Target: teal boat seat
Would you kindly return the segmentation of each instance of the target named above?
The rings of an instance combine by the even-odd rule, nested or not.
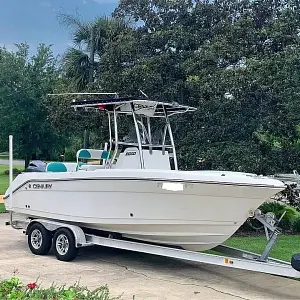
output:
[[[108,159],[110,155],[110,152],[105,150],[87,149],[81,149],[76,153],[77,160],[82,159],[100,160],[101,159]]]
[[[67,167],[61,162],[52,162],[48,164],[47,165],[46,171],[49,172],[67,172]]]
[[[85,163],[86,164],[81,164],[83,163],[79,161],[82,160],[87,160],[85,161],[91,160],[95,160],[100,162],[99,166],[103,165],[104,164],[101,164],[102,159],[104,161],[112,158],[112,151],[93,149],[80,149],[79,151],[78,149],[76,156],[77,164],[76,171],[81,170],[81,167],[84,165],[88,165]],[[93,168],[95,167],[90,167]]]

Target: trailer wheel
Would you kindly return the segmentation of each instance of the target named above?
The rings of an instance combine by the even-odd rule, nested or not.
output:
[[[298,253],[299,254],[295,254],[292,256],[291,263],[292,266],[295,270],[300,271],[300,254]]]
[[[30,249],[33,254],[38,255],[46,255],[50,251],[52,243],[52,236],[51,232],[46,229],[43,225],[38,223],[35,223],[30,226],[28,233],[28,244]]]
[[[73,233],[70,229],[66,228],[59,228],[54,235],[53,242],[55,255],[59,261],[70,261],[74,259],[77,256],[78,250],[75,245],[75,238]]]

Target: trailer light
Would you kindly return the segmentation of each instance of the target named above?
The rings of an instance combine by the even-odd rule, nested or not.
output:
[[[183,191],[184,189],[184,185],[182,183],[168,182],[164,182],[162,185],[162,189],[170,191]]]

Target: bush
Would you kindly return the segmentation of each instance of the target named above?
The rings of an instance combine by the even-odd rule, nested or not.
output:
[[[276,200],[283,202],[294,207],[299,211],[300,211],[300,195],[297,184],[287,184],[287,187],[282,191],[275,195]]]
[[[278,202],[265,202],[259,208],[263,213],[272,212],[274,213],[277,219],[279,219],[286,210],[286,212],[284,216],[279,225],[282,229],[286,229],[287,230],[292,229],[294,221],[298,218],[300,217],[300,213],[294,207]]]
[[[66,151],[65,154],[65,158],[64,158],[66,162],[72,162],[76,161],[76,152]]]
[[[20,169],[14,168],[13,169],[13,175],[16,176],[22,173],[22,171],[18,170]],[[5,170],[4,173],[4,175],[9,175],[9,170]]]
[[[295,233],[300,233],[300,216],[296,217],[298,218],[295,218],[292,224],[292,228]]]
[[[42,289],[36,282],[25,285],[16,277],[12,277],[12,278],[8,280],[4,280],[0,282],[0,300],[41,300],[45,299],[66,300],[72,300],[76,299],[85,300],[107,300],[120,299],[118,298],[111,298],[109,291],[106,285],[92,291],[85,287],[80,287],[79,285],[75,285],[68,288],[62,287],[58,287],[53,286],[47,289]]]
[[[259,208],[262,212],[262,213],[266,213],[271,212],[275,214],[277,221],[281,216],[286,210],[286,212],[283,218],[280,222],[278,226],[284,230],[295,230],[300,232],[300,212],[298,212],[296,208],[281,202],[273,201],[275,202],[266,202],[262,204]],[[260,232],[264,232],[264,228],[262,224],[257,219],[250,218],[240,227],[239,232],[248,232],[253,231]],[[293,227],[297,228],[299,221],[299,230]]]

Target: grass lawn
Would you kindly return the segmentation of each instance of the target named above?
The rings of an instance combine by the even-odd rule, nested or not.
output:
[[[9,183],[9,175],[4,175],[4,172],[10,168],[6,165],[0,165],[0,194],[4,194],[8,187]],[[22,170],[25,168],[21,167],[13,167],[18,169],[20,170]]]
[[[291,256],[296,253],[300,253],[300,235],[280,235],[276,244],[270,255],[271,257],[290,262],[291,260]],[[249,251],[261,254],[264,249],[266,244],[266,239],[263,235],[262,237],[233,237],[226,241],[225,244],[231,247],[242,249],[248,251]]]
[[[6,212],[5,211],[5,209],[4,204],[0,203],[0,213]]]

